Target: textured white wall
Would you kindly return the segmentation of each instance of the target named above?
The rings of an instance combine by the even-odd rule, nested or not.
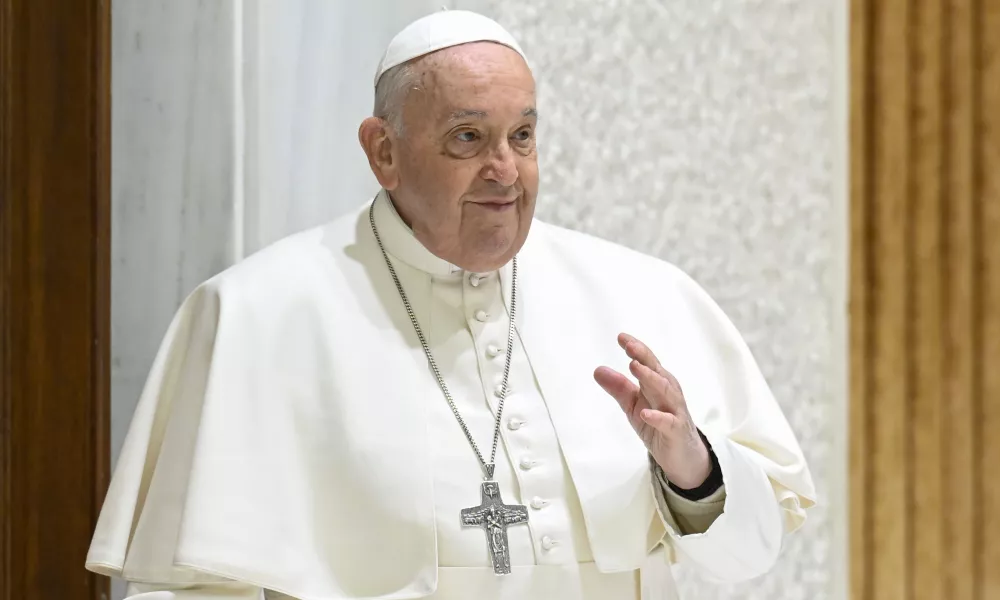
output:
[[[531,59],[540,86],[542,190],[538,216],[671,260],[695,276],[721,304],[746,337],[801,440],[825,502],[787,549],[775,572],[751,584],[721,588],[680,573],[684,600],[724,598],[819,599],[845,597],[843,483],[845,479],[844,264],[846,259],[844,117],[846,35],[844,0],[461,0],[447,5],[483,11],[503,23],[518,37]],[[378,0],[362,4],[307,0],[192,3],[169,0],[120,0],[113,6],[113,352],[112,433],[116,455],[156,348],[174,310],[195,285],[263,244],[356,207],[373,182],[354,139],[355,124],[370,110],[370,78],[382,47],[405,22],[442,4],[441,0]]]
[[[722,306],[746,338],[802,444],[824,501],[785,549],[779,566],[771,574],[748,584],[720,587],[680,570],[681,597],[686,600],[733,599],[820,599],[845,597],[843,528],[847,525],[842,504],[846,465],[844,438],[844,263],[846,259],[842,102],[846,83],[841,70],[846,51],[845,8],[840,0],[603,0],[499,0],[490,2],[490,13],[514,33],[531,59],[539,84],[541,189],[538,212],[542,219],[587,232],[674,262],[694,276]]]

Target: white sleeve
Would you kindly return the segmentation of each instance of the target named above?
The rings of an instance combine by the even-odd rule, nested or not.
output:
[[[750,580],[773,568],[787,535],[803,525],[807,509],[816,503],[816,490],[800,445],[745,341],[715,302],[690,278],[676,270],[670,312],[677,316],[672,335],[686,341],[663,356],[664,365],[681,383],[694,422],[707,439],[718,460],[725,490],[720,515],[716,506],[707,529],[687,534],[678,525],[676,500],[669,506],[666,498],[657,503],[668,532],[665,541],[672,559],[694,566],[706,578],[726,583]],[[662,493],[662,485],[653,489]]]
[[[658,486],[660,494],[658,505],[667,530],[666,542],[672,547],[677,559],[696,567],[707,579],[727,583],[744,581],[760,575],[769,570],[777,559],[786,530],[782,522],[782,498],[776,498],[776,490],[764,471],[754,460],[750,451],[726,439],[711,439],[711,443],[720,463],[725,484],[725,495],[722,501],[721,514],[711,516],[711,522],[703,532],[685,533],[677,519],[669,510],[662,486]],[[711,512],[718,510],[718,506],[713,506]]]
[[[129,583],[126,592],[126,600],[260,600],[264,598],[261,588],[247,584],[234,582],[180,587],[151,584]]]

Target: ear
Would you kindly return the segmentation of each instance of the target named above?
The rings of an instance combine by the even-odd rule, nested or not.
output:
[[[399,182],[398,163],[394,156],[393,149],[397,141],[387,122],[377,117],[369,117],[361,123],[358,134],[360,143],[367,156],[371,170],[382,187],[390,191],[396,188]]]

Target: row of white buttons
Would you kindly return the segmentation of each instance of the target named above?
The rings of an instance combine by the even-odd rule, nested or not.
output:
[[[548,535],[541,537],[541,546],[546,551],[550,551],[560,544]],[[549,501],[535,495],[529,505],[535,510],[540,510],[548,505]],[[516,431],[526,424],[524,420],[513,417],[508,420],[508,430]],[[538,462],[525,457],[520,460],[520,469],[527,471],[538,465]],[[494,358],[500,355],[501,349],[495,344],[489,343],[486,350],[488,357]],[[483,310],[479,310],[473,315],[479,322],[485,322],[490,316]],[[477,287],[483,278],[477,274],[470,274],[469,281],[472,286]],[[494,391],[495,396],[502,397],[504,393],[503,384],[498,384]]]
[[[551,552],[559,545],[559,541],[545,534],[540,540],[540,544],[544,552]],[[551,502],[536,495],[530,502],[531,509],[540,510],[546,507]],[[529,471],[540,463],[527,457],[522,457],[518,466],[525,471]],[[526,422],[515,417],[511,417],[508,421],[508,429],[513,430],[519,430]]]
[[[540,543],[543,550],[550,551],[559,545],[558,541],[547,535],[541,538]],[[510,431],[517,431],[527,423],[523,420],[512,416],[508,421],[507,426]],[[541,510],[549,504],[548,500],[536,496],[531,499],[530,506],[535,510]],[[491,343],[487,345],[486,352],[489,358],[495,358],[501,354],[501,348],[495,344]],[[526,471],[535,467],[539,463],[525,456],[520,462],[520,468]],[[479,310],[474,313],[474,318],[480,322],[486,322],[490,315],[484,310]],[[474,273],[469,275],[469,283],[474,287],[478,287],[483,277]],[[497,385],[493,394],[500,399],[504,396],[504,388],[502,383]]]
[[[487,345],[487,355],[491,358],[495,358],[501,353],[501,349],[495,344],[491,343]],[[469,282],[474,287],[478,287],[484,276],[475,273],[469,274]],[[480,322],[486,322],[490,315],[484,310],[479,310],[474,313],[474,319]],[[497,393],[498,397],[501,394]]]

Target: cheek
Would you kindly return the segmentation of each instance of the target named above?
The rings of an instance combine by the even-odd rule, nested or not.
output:
[[[451,191],[455,186],[456,173],[454,167],[442,157],[434,156],[424,158],[415,162],[412,166],[411,173],[411,178],[424,194],[436,198],[452,196]]]
[[[442,158],[443,159],[425,161],[418,173],[420,193],[427,205],[427,210],[435,221],[441,224],[450,223],[455,227],[462,219],[463,200],[469,192],[476,189],[477,182],[481,183],[478,170],[472,161],[458,162]]]
[[[414,165],[417,176],[427,185],[434,185],[440,188],[453,186],[456,180],[461,178],[463,171],[469,171],[468,166],[462,161],[456,161],[433,150],[422,153]]]
[[[461,207],[464,198],[470,193],[474,193],[481,188],[483,181],[480,175],[480,169],[475,161],[449,161],[445,168],[438,172],[437,183],[442,201],[446,201],[456,209]]]
[[[533,194],[537,190],[539,174],[537,160],[534,155],[523,159],[518,166],[518,172],[521,182],[525,189]]]

